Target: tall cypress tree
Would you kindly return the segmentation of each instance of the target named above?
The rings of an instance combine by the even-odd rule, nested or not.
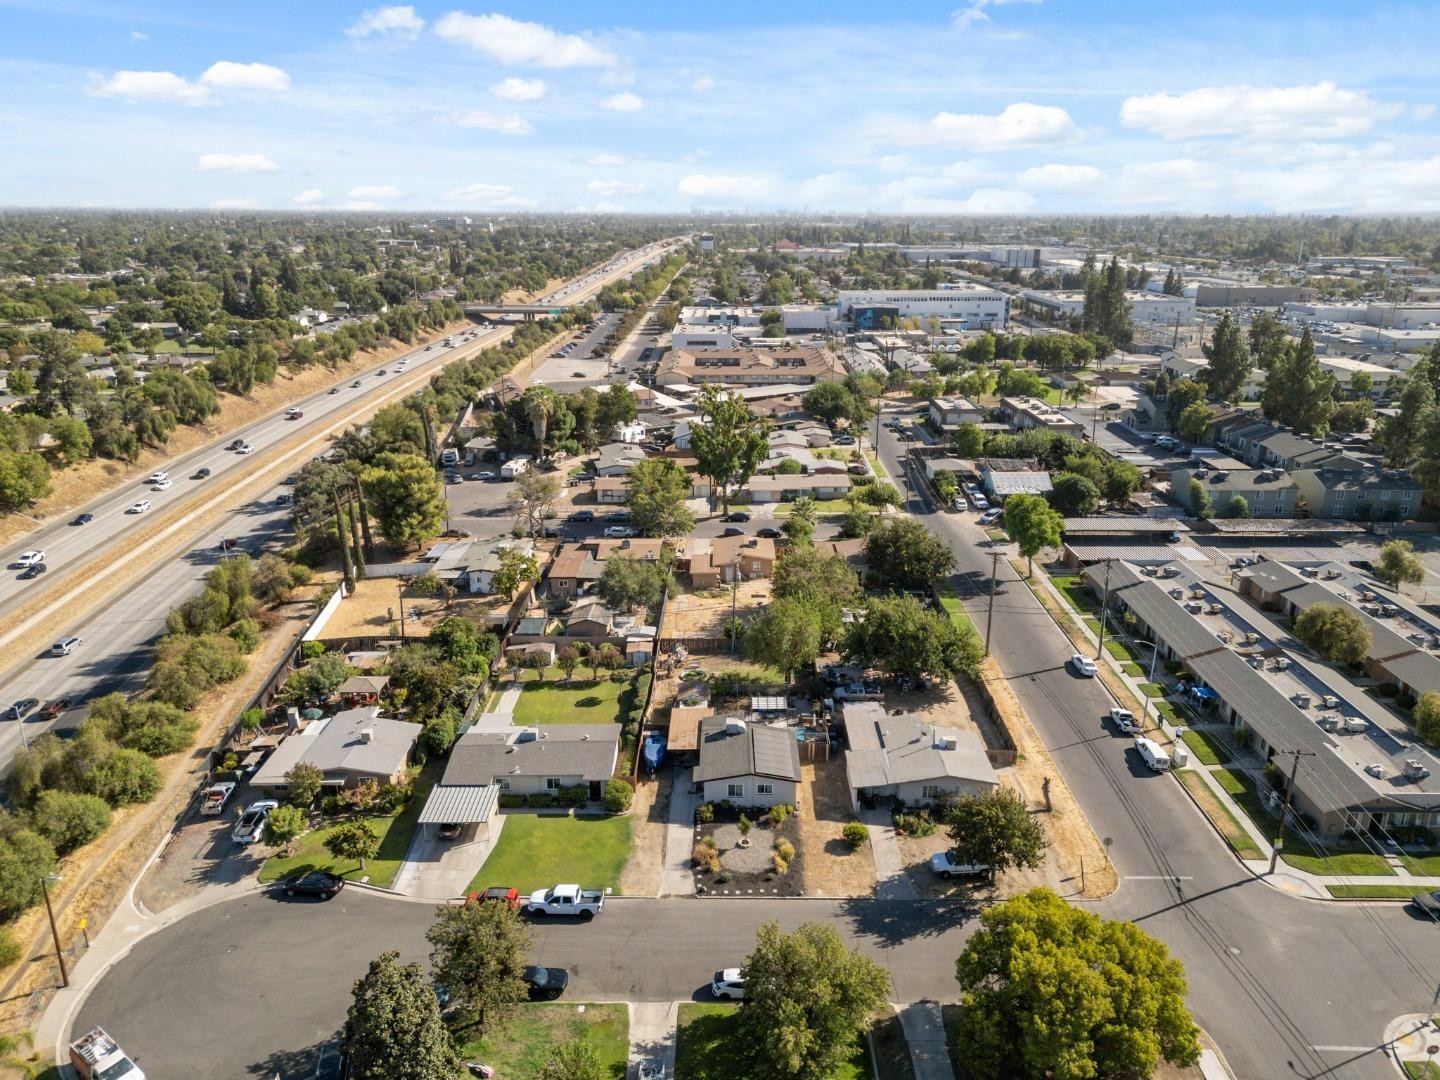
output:
[[[1221,318],[1215,329],[1210,343],[1202,345],[1202,350],[1209,361],[1207,381],[1211,392],[1219,401],[1236,401],[1252,369],[1250,353],[1238,324],[1227,311]]]

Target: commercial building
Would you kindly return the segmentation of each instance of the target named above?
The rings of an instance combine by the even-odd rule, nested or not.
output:
[[[1285,303],[1303,301],[1315,296],[1315,290],[1299,286],[1238,283],[1234,284],[1196,284],[1194,302],[1197,307],[1279,307]]]
[[[927,290],[893,290],[839,291],[836,315],[858,330],[881,329],[887,319],[928,318],[959,320],[966,328],[1004,330],[1008,327],[1010,299],[1006,293],[980,288],[956,288]]]
[[[1131,307],[1131,321],[1138,324],[1172,326],[1177,322],[1188,323],[1196,317],[1196,304],[1193,298],[1132,290],[1125,295]],[[1070,291],[1062,292],[1028,290],[1021,294],[1026,303],[1062,319],[1083,314],[1085,296],[1083,292]]]
[[[658,366],[655,379],[658,386],[693,385],[707,383],[741,386],[785,384],[811,385],[819,381],[844,379],[845,371],[842,362],[828,351],[811,347],[784,349],[726,349],[704,350],[676,349],[667,353]]]

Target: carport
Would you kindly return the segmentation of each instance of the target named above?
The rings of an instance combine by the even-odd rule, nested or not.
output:
[[[441,783],[433,787],[418,818],[419,826],[436,828],[446,824],[458,824],[464,827],[459,839],[465,842],[483,841],[488,837],[490,820],[498,803],[499,789],[498,784],[448,785]]]
[[[431,791],[418,819],[418,827],[395,880],[394,891],[411,896],[439,899],[461,896],[492,850],[504,824],[504,816],[495,813],[500,790],[497,784],[450,785],[437,784]],[[440,825],[459,824],[463,828],[459,837],[447,840],[439,836]]]

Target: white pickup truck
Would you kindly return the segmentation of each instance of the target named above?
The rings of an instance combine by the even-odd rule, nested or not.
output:
[[[985,864],[961,864],[954,861],[951,852],[942,852],[931,855],[930,863],[932,871],[939,876],[952,878],[971,877],[987,874],[990,868]]]
[[[604,892],[598,890],[590,891],[582,890],[578,884],[559,884],[548,890],[538,890],[530,895],[524,906],[526,913],[539,916],[576,916],[588,920],[603,909]]]
[[[145,1080],[145,1075],[130,1057],[126,1055],[115,1040],[98,1026],[68,1045],[70,1064],[82,1080]]]

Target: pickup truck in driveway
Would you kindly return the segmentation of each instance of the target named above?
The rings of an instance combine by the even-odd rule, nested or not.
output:
[[[524,909],[529,914],[540,916],[576,916],[588,920],[603,909],[604,893],[598,890],[590,891],[582,890],[578,884],[559,884],[548,890],[540,890],[532,893],[525,904]]]

